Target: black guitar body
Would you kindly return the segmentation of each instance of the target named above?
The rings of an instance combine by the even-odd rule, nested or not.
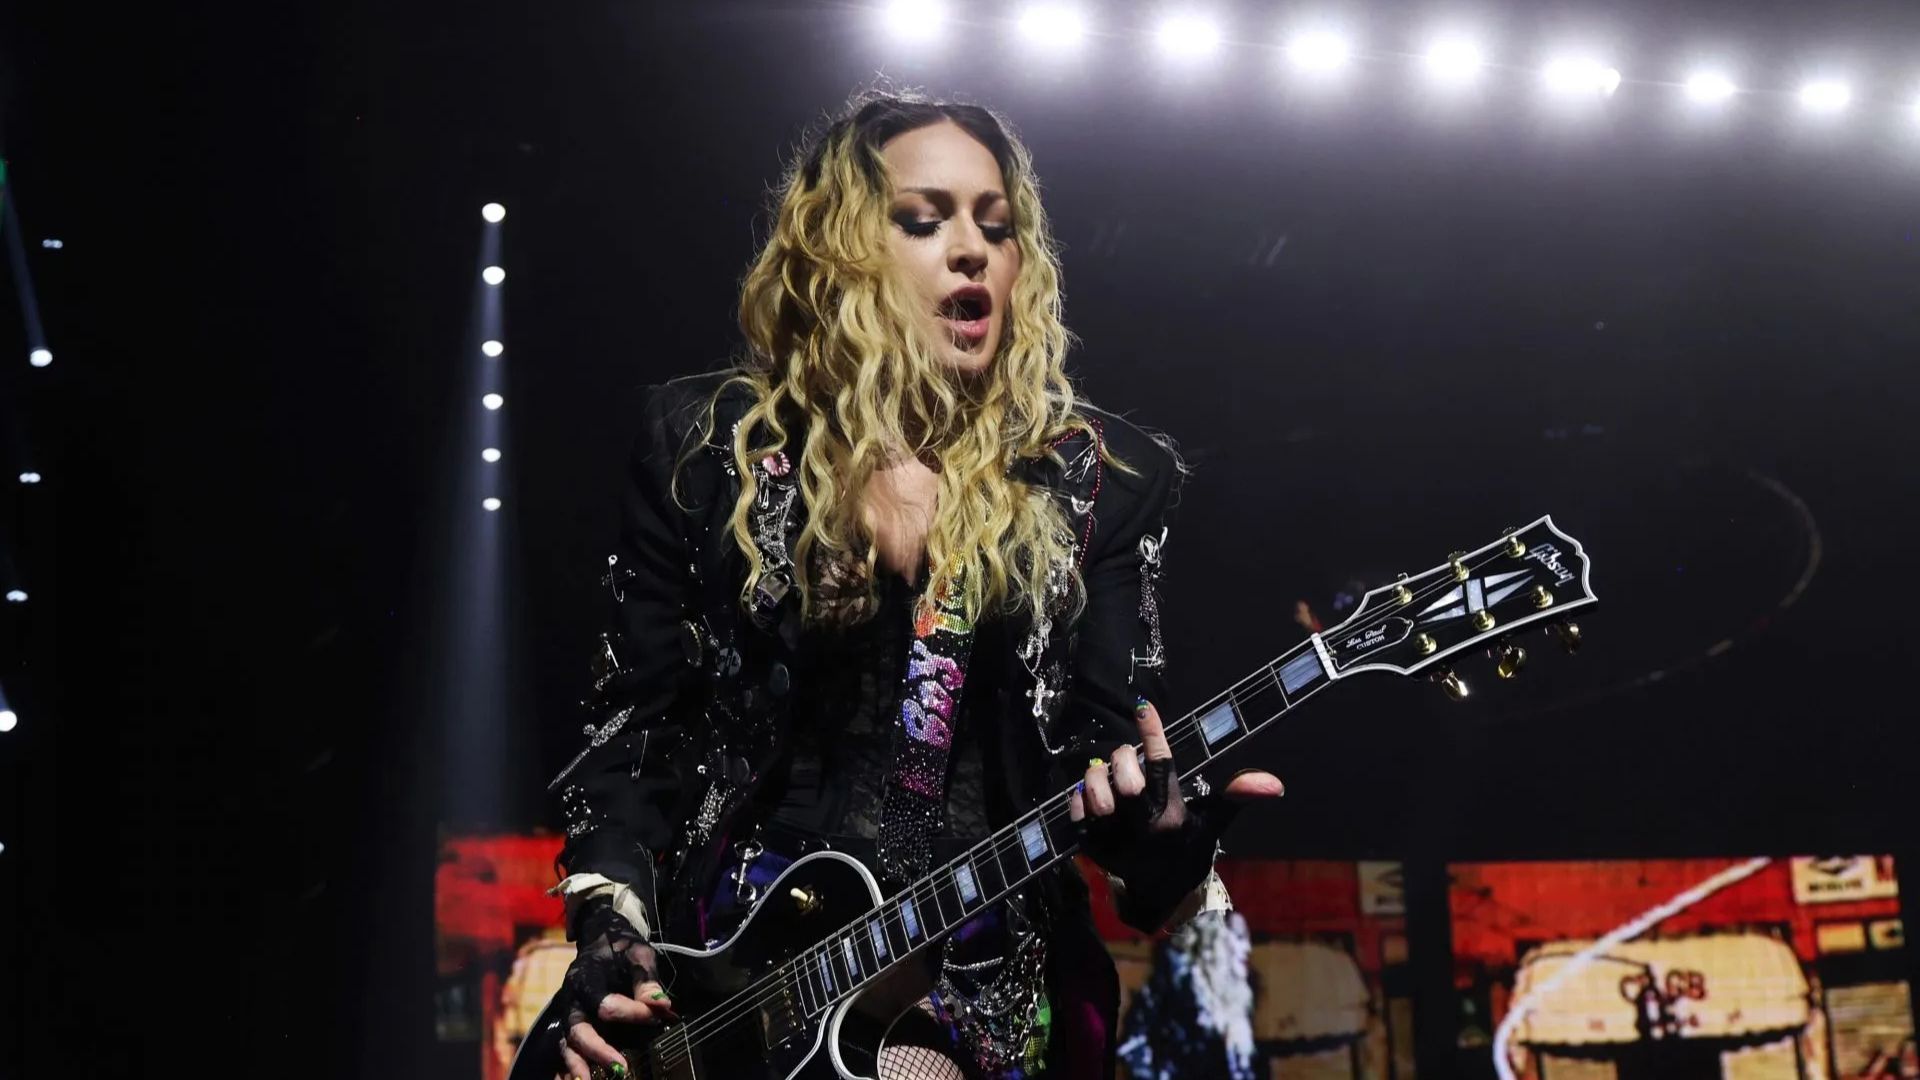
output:
[[[665,943],[655,944],[661,978],[681,1019],[670,1026],[596,1025],[596,1030],[621,1050],[641,1080],[824,1080],[877,1078],[879,1057],[889,1028],[931,988],[939,950],[926,950],[890,967],[850,1000],[823,1010],[811,1010],[793,979],[780,976],[789,960],[871,911],[883,899],[874,876],[861,862],[842,852],[824,851],[801,857],[777,878],[734,936],[713,950],[700,951]],[[556,997],[535,1021],[509,1072],[509,1080],[548,1080],[566,1073],[550,1023],[564,1015]]]

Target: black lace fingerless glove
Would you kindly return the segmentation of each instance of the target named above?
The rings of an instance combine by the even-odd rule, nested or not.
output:
[[[1157,931],[1188,895],[1205,881],[1212,867],[1218,842],[1241,808],[1217,792],[1183,799],[1171,759],[1142,761],[1146,784],[1141,798],[1116,800],[1115,812],[1104,817],[1084,819],[1082,849],[1100,866],[1125,884],[1115,903],[1119,915],[1128,925],[1149,933]]]
[[[601,1001],[610,993],[630,994],[635,984],[636,968],[653,977],[653,952],[636,928],[625,918],[615,911],[610,896],[598,896],[585,901],[575,913],[574,937],[578,944],[578,953],[564,976],[563,983],[571,998],[569,1024],[596,1016]]]

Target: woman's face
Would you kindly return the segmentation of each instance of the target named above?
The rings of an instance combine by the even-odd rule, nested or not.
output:
[[[892,255],[933,330],[933,339],[946,362],[968,373],[984,371],[991,363],[1002,337],[1022,254],[1012,232],[1012,208],[1003,190],[1000,169],[991,152],[957,124],[946,121],[895,136],[880,148],[895,183],[889,238]]]

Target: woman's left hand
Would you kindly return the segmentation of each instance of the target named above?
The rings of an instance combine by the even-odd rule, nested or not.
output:
[[[1284,795],[1284,784],[1270,773],[1249,769],[1235,775],[1222,792],[1196,800],[1192,808],[1179,795],[1179,773],[1156,707],[1143,699],[1135,710],[1145,758],[1129,744],[1116,749],[1110,764],[1095,758],[1070,800],[1069,815],[1074,822],[1085,822],[1086,850],[1095,862],[1127,883],[1129,893],[1137,895],[1154,884],[1164,885],[1148,906],[1170,897],[1173,903],[1201,882],[1212,862],[1213,845],[1242,805]]]

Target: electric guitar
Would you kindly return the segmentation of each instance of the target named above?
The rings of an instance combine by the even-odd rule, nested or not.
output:
[[[622,1048],[640,1080],[819,1080],[875,1078],[890,1027],[934,985],[942,951],[931,948],[973,916],[1078,849],[1077,826],[1068,819],[1068,790],[1051,798],[904,890],[886,897],[869,867],[842,851],[819,851],[796,860],[774,881],[731,939],[709,950],[655,942],[660,976],[681,1019],[669,1026],[635,1027],[640,1043]],[[1454,658],[1483,647],[1495,657],[1498,676],[1511,679],[1527,659],[1524,647],[1507,639],[1534,624],[1544,624],[1571,652],[1581,631],[1564,616],[1597,600],[1589,585],[1590,564],[1581,545],[1544,517],[1474,551],[1454,553],[1444,564],[1367,592],[1351,616],[1258,668],[1165,730],[1184,781],[1329,686],[1361,673],[1427,675],[1458,701],[1470,692],[1451,665]],[[508,1080],[547,1080],[566,1072],[557,1053],[557,1026],[565,1011],[558,995],[535,1022],[512,1067]]]

